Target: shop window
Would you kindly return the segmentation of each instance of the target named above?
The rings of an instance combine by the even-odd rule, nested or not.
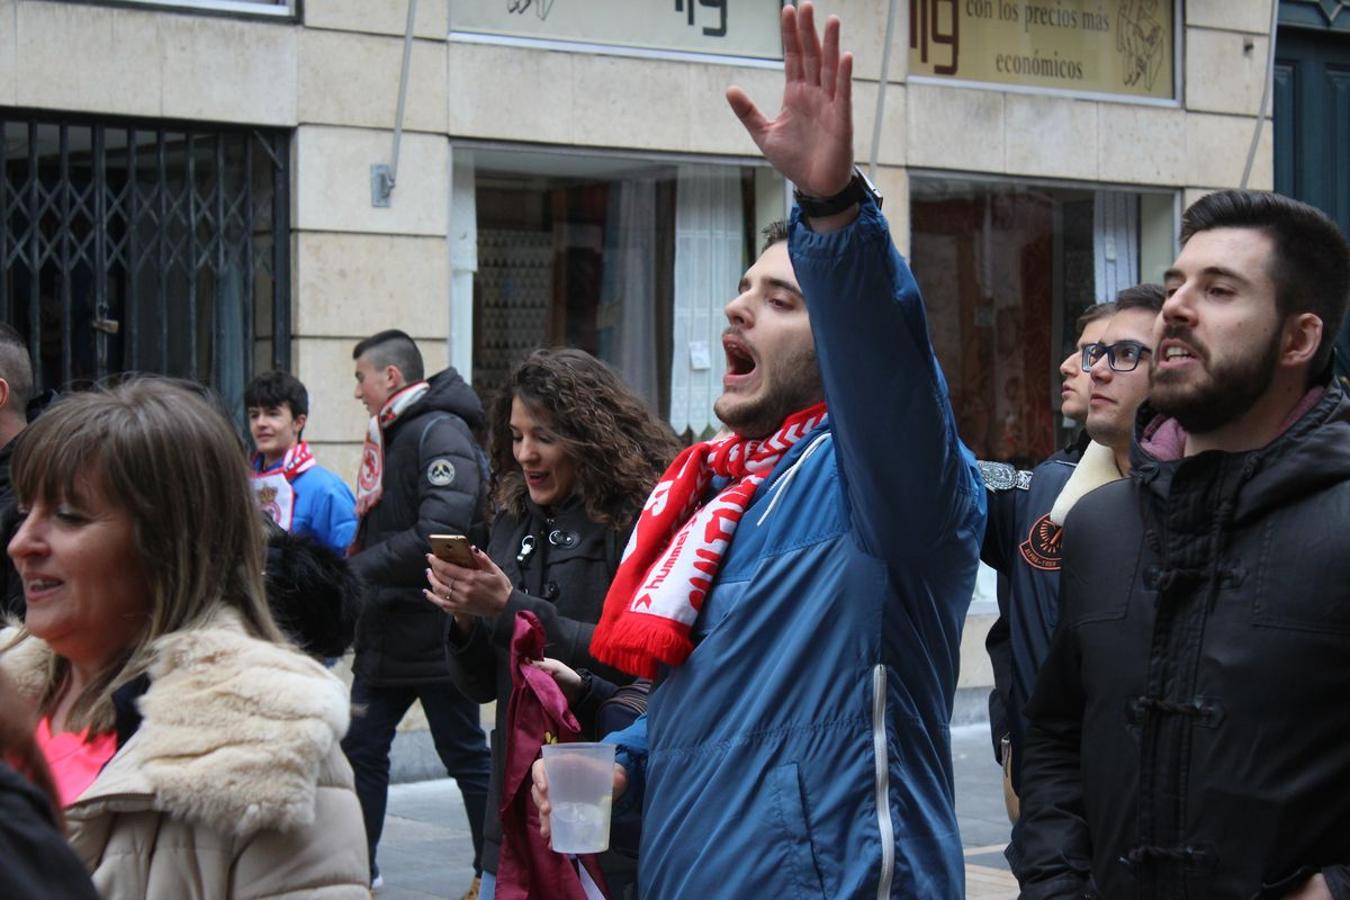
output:
[[[947,377],[961,435],[978,457],[1030,466],[1052,454],[1079,426],[1058,414],[1061,363],[1074,345],[1076,318],[1091,304],[1112,299],[1118,290],[1146,279],[1159,282],[1175,251],[1175,195],[1169,192],[1129,192],[917,175],[911,181],[912,254],[915,274],[926,300],[935,351]]]
[[[724,364],[719,338],[725,323],[722,310],[758,246],[758,229],[783,213],[783,183],[752,168],[508,150],[456,149],[456,192],[452,208],[456,223],[471,215],[477,238],[471,251],[454,244],[451,258],[458,286],[463,270],[472,270],[472,380],[485,398],[502,389],[511,368],[533,348],[570,345],[587,351],[617,368],[627,383],[680,433],[695,438],[717,430],[711,406],[720,393]],[[472,183],[471,194],[457,187]]]

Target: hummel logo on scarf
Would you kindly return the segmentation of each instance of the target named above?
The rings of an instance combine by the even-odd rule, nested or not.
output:
[[[593,658],[640,677],[655,678],[659,664],[680,665],[691,653],[690,630],[739,523],[756,490],[791,446],[827,419],[826,406],[823,402],[788,417],[778,431],[767,439],[749,440],[733,435],[716,441],[693,444],[675,459],[649,497],[633,531],[605,600],[602,616],[594,632],[590,650]],[[714,476],[733,479],[705,505],[699,506]]]

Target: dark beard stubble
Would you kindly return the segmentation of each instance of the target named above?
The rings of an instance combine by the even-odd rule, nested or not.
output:
[[[725,409],[720,398],[713,409],[723,423],[740,436],[751,439],[762,439],[774,434],[788,416],[812,405],[823,398],[823,388],[815,350],[812,346],[787,358],[779,371],[781,375],[779,383],[771,393],[750,404],[735,404],[734,408]]]
[[[1156,368],[1159,361],[1155,356],[1151,373],[1150,406],[1158,412],[1176,419],[1183,429],[1190,434],[1206,434],[1226,425],[1249,410],[1271,385],[1278,363],[1280,348],[1280,333],[1278,328],[1256,353],[1211,367],[1209,354],[1205,353],[1200,360],[1206,377],[1199,384],[1185,385],[1175,382],[1172,373]],[[1180,326],[1169,326],[1163,337],[1183,340],[1193,347],[1197,347],[1190,329]]]

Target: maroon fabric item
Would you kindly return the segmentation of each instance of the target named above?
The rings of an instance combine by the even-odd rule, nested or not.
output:
[[[497,872],[496,897],[509,900],[587,900],[573,861],[564,854],[555,853],[539,832],[539,815],[531,797],[531,769],[544,744],[576,742],[581,729],[558,685],[548,673],[531,665],[529,661],[542,659],[546,638],[543,626],[532,612],[520,611],[516,614],[510,652],[510,666],[513,688],[509,701],[505,740],[506,756],[501,793],[502,840]],[[594,855],[577,857],[597,884],[607,895],[607,889]]]

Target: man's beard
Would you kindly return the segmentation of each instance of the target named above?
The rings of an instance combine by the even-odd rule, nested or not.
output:
[[[739,402],[739,398],[725,394],[715,403],[714,411],[722,422],[740,436],[751,439],[762,439],[774,433],[788,416],[817,402],[823,397],[823,389],[814,346],[783,361],[778,370],[778,383],[761,397],[749,403]]]
[[[1277,328],[1267,342],[1254,353],[1210,366],[1208,350],[1202,351],[1190,329],[1182,325],[1167,325],[1162,339],[1174,338],[1184,341],[1198,353],[1204,377],[1198,384],[1182,385],[1173,381],[1174,373],[1157,368],[1161,358],[1155,355],[1152,362],[1150,404],[1156,411],[1173,418],[1190,434],[1206,434],[1228,424],[1249,410],[1271,385],[1278,364],[1281,334]]]

